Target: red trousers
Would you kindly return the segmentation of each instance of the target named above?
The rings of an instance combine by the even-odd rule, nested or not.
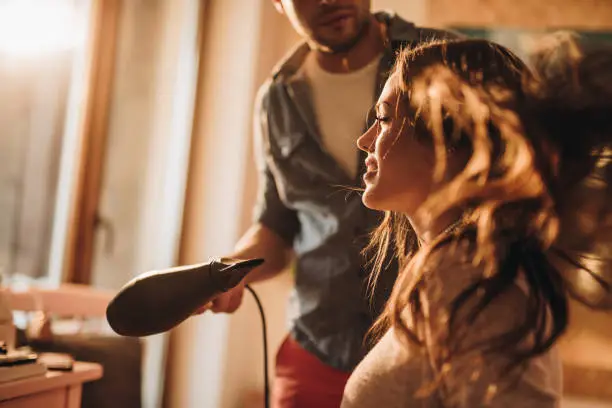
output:
[[[294,340],[289,335],[282,344],[276,358],[276,372],[272,389],[271,408],[338,408],[341,402],[345,385],[350,374],[325,365],[316,357],[304,349]]]

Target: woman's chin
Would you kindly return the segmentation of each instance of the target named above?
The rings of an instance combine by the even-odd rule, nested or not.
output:
[[[380,201],[377,196],[374,186],[367,186],[366,184],[366,188],[362,196],[362,202],[364,205],[366,207],[373,210],[383,210],[380,206]]]

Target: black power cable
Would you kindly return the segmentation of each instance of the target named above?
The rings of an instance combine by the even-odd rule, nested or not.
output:
[[[264,373],[264,390],[265,408],[270,408],[269,384],[268,369],[268,356],[267,337],[267,333],[265,316],[262,304],[259,298],[256,293],[249,285],[245,285],[245,288],[250,292],[254,299],[257,304],[261,318],[262,324],[263,343]]]

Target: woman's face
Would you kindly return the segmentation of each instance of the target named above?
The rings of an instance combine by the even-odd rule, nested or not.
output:
[[[376,105],[376,122],[357,140],[358,147],[368,153],[366,161],[367,171],[363,178],[365,182],[365,191],[362,199],[367,208],[401,212],[410,216],[414,214],[432,191],[435,160],[433,146],[417,140],[414,133],[414,129],[407,116],[407,101],[399,101],[398,79],[395,73],[388,79]]]

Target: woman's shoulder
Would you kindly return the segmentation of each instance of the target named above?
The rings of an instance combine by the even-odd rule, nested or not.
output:
[[[429,363],[420,351],[414,349],[413,345],[404,343],[399,339],[395,329],[391,328],[380,340],[356,368],[350,377],[345,387],[342,408],[374,408],[378,407],[393,408],[420,405],[423,401],[416,396],[421,386],[431,380],[433,376]]]
[[[422,272],[422,279],[424,287],[431,289],[442,290],[448,294],[454,293],[472,285],[479,280],[485,277],[486,269],[484,263],[480,261],[472,245],[464,241],[457,241],[433,249],[426,257],[423,261]]]
[[[429,255],[424,263],[421,282],[424,296],[429,304],[436,307],[448,309],[453,307],[458,298],[464,298],[467,309],[474,305],[482,297],[484,282],[492,278],[498,273],[499,265],[487,263],[476,250],[474,244],[457,241],[435,249]],[[519,309],[525,306],[527,299],[526,287],[523,275],[519,270],[513,280],[503,285],[505,287],[495,297],[488,306],[485,315],[498,314],[514,314]],[[500,259],[498,253],[495,259]]]

